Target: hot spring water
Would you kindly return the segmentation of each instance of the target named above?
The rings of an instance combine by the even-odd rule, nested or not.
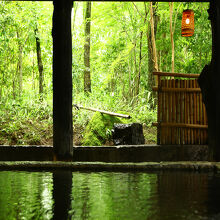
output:
[[[175,172],[160,172],[156,173],[132,172],[127,173],[123,172],[74,172],[61,170],[63,171],[45,172],[0,171],[0,220],[23,219],[80,219],[109,220],[175,220],[220,219],[220,175],[211,173]]]

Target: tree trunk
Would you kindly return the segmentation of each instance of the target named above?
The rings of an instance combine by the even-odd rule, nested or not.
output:
[[[39,77],[39,94],[42,95],[43,93],[43,82],[44,78],[43,71],[43,66],[41,52],[41,47],[38,28],[36,25],[35,31],[36,47],[37,59],[38,63]]]
[[[35,88],[35,63],[34,58],[33,56],[32,66],[33,64],[32,69],[32,89],[34,92]]]
[[[133,90],[132,88],[133,92],[133,95],[132,95],[134,98],[134,103],[137,99],[136,94],[136,89],[135,80],[137,80],[135,76],[137,76],[138,72],[137,64],[136,49],[137,45],[135,41],[133,52],[134,51],[133,57],[134,59],[133,58],[134,64],[134,77]]]
[[[174,41],[173,37],[174,33],[172,22],[173,24],[172,20],[173,14],[173,2],[169,2],[170,12],[170,33],[171,43],[172,51],[171,66],[171,72],[173,72],[176,70],[174,69],[175,63],[174,56],[175,54]]]
[[[16,98],[16,77],[18,74],[18,66],[17,64],[16,73],[13,73],[13,80],[12,84],[13,88],[12,87],[13,91],[12,89],[13,97],[14,101]]]
[[[142,30],[140,34],[140,38],[139,53],[139,64],[137,77],[136,90],[136,96],[140,95],[139,94],[140,84],[141,72],[142,56],[142,44],[143,32]]]
[[[71,14],[73,2],[72,0],[67,0],[63,1],[57,0],[52,1],[54,5],[53,20],[53,83],[53,138],[54,152],[55,160],[72,160],[73,150],[73,134],[72,111],[72,47],[71,24]]]
[[[155,106],[154,99],[156,99],[156,93],[152,91],[153,85],[154,87],[156,83],[156,79],[153,75],[153,71],[159,70],[158,69],[157,59],[156,50],[156,45],[155,40],[157,28],[158,15],[156,13],[156,7],[155,9],[156,3],[150,3],[150,7],[151,21],[149,26],[148,27],[148,37],[147,35],[148,41],[148,89],[150,90],[151,94],[149,100],[151,103],[151,107],[154,108]]]
[[[75,23],[77,10],[78,6],[78,2],[74,2],[73,5],[74,3],[74,12],[72,24],[72,31],[74,34],[75,27]]]
[[[153,9],[153,4],[154,3],[150,2],[150,13],[151,17],[150,21],[151,31],[152,47],[153,61],[154,66],[153,67],[155,71],[158,71],[157,53],[156,46],[156,30],[157,26],[156,17],[156,11],[155,6]]]
[[[18,72],[19,76],[18,74],[19,84],[19,97],[22,93],[23,87],[23,67],[22,69],[23,65],[22,67],[23,58],[22,53],[23,55],[23,47],[21,43],[19,31],[17,31],[18,47],[19,52],[18,59],[18,65],[17,63],[18,68]]]
[[[137,78],[136,91],[136,96],[138,96],[139,95],[140,85],[141,72],[142,58],[142,45],[143,35],[143,31],[141,31],[140,36],[139,52],[139,63],[138,74]],[[147,18],[147,9],[145,12],[144,22],[144,26],[145,25]]]
[[[128,94],[128,98],[126,98],[130,101],[132,97],[132,87],[131,89],[132,86],[131,77],[132,79],[131,74],[132,68],[129,66],[131,66],[129,61],[130,57],[128,59],[129,76],[129,83]],[[132,61],[131,62],[132,64]]]
[[[84,92],[86,93],[91,92],[91,84],[90,67],[90,38],[91,20],[91,2],[89,1],[86,2],[85,17],[85,35],[84,52],[84,67],[85,65],[84,74]]]

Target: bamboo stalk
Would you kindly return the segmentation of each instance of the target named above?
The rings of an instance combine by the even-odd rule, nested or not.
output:
[[[193,124],[196,124],[196,93],[193,93]],[[197,135],[197,131],[195,128],[194,132],[193,137],[194,135],[194,144],[196,144]],[[193,81],[193,87],[196,88],[197,86],[197,84],[195,83],[197,83],[195,79]]]
[[[188,78],[198,78],[200,74],[192,74],[178,73],[163,72],[154,71],[153,74],[153,75],[157,75],[162,77],[165,76],[177,77]]]
[[[160,123],[161,119],[161,94],[159,90],[157,93],[158,101],[157,116],[157,122]],[[160,145],[161,143],[161,129],[160,125],[157,129],[157,144]],[[158,77],[158,87],[162,86],[161,85],[161,79],[159,75]]]
[[[157,124],[159,123],[152,123],[153,126],[169,127],[178,128],[176,127],[180,128],[184,128],[199,129],[197,128],[201,129],[206,130],[208,129],[208,125],[203,125],[193,124],[177,123],[160,123],[160,125]]]
[[[194,121],[193,116],[194,111],[193,106],[193,97],[194,93],[190,93],[189,96],[190,94],[190,123],[193,124],[193,119]],[[194,140],[193,133],[194,133],[192,129],[190,131],[191,140],[191,144],[194,144]],[[190,86],[190,88],[193,88],[193,81],[191,80],[189,80]]]
[[[181,93],[180,96],[180,123],[184,123],[184,93]],[[184,144],[184,130],[182,127],[180,130],[180,144],[184,145],[182,144]],[[180,87],[183,88],[184,88],[184,82],[182,79],[180,82]]]
[[[175,120],[175,104],[176,106],[175,99],[175,93],[171,93],[172,95],[172,121],[174,124]],[[172,128],[173,133],[172,138],[172,144],[175,144],[175,138],[176,132],[175,128]],[[171,79],[172,85],[171,89],[172,88],[176,87],[175,86],[175,80],[173,79]]]
[[[177,115],[178,109],[177,94],[179,94],[174,92],[175,107],[175,115],[174,113],[175,120],[176,124],[178,120]],[[175,140],[174,144],[179,144],[177,143],[178,135],[178,130],[175,126]],[[174,87],[176,90],[177,86],[177,80],[174,79]]]
[[[188,93],[187,96],[187,108],[188,112],[187,117],[187,123],[190,124],[190,110],[191,112],[190,103],[190,97]],[[190,129],[187,130],[188,138],[188,144],[191,144],[190,131]],[[189,80],[187,80],[187,88],[189,88],[190,87]]]
[[[190,124],[193,124],[193,107],[192,109],[193,105],[193,101],[192,103],[193,98],[192,100],[193,93],[189,93],[189,102],[190,116],[189,114],[190,120]],[[193,131],[190,127],[190,144],[193,144]],[[189,80],[189,87],[192,88],[192,80]]]
[[[200,93],[201,91],[201,89],[199,88],[161,88],[161,91],[164,92],[173,92],[171,93],[175,92],[179,93],[182,92],[193,93],[197,92]],[[152,90],[154,91],[158,91],[158,87],[153,87]]]
[[[191,123],[194,124],[194,94],[196,93],[192,93],[190,94],[191,98]],[[192,140],[191,144],[194,144],[194,131],[195,130],[191,129],[191,140]],[[193,88],[194,88],[194,80],[190,80],[190,87]]]
[[[188,94],[184,93],[184,123],[187,123],[187,96],[186,95]],[[184,129],[184,143],[187,144],[188,144],[188,142],[187,129]],[[188,87],[187,86],[187,82],[188,81],[184,80],[184,88]]]
[[[168,103],[169,101],[169,121],[167,122],[172,122],[172,93],[168,93],[169,98]],[[169,136],[169,143],[167,144],[171,144],[172,142],[173,130],[171,127],[169,130],[170,135]],[[170,89],[172,86],[172,81],[173,80],[169,79],[169,85],[168,85]]]
[[[166,93],[164,94],[165,104],[165,110],[164,108],[165,112],[164,111],[165,115],[164,120],[165,123],[168,122],[168,109],[169,111],[168,106],[169,108],[168,104],[169,106],[168,99],[168,94]],[[168,140],[168,137],[169,133],[167,128],[165,128],[164,133],[164,144],[167,144]],[[164,80],[164,87],[167,88],[168,86],[168,80],[166,80],[168,79]]]
[[[203,121],[203,113],[202,109],[203,107],[202,98],[202,94],[200,94],[200,123],[203,124],[204,124]],[[201,144],[204,144],[204,138],[203,140],[204,133],[202,130],[200,135],[201,139]]]
[[[198,94],[194,93],[194,124],[197,124],[197,95]],[[194,132],[194,141],[195,139],[194,143],[197,144],[198,144],[198,132],[197,128]],[[197,88],[198,88],[198,85],[197,80],[194,80],[194,87]]]
[[[89,111],[99,112],[104,114],[108,114],[109,115],[119,117],[126,118],[128,119],[132,117],[129,115],[121,114],[107,111],[93,108],[89,107],[85,107],[80,105],[73,104],[73,106],[79,110],[80,109],[91,110]]]
[[[180,123],[180,106],[181,108],[180,97],[181,93],[176,93],[176,103],[177,107],[175,108],[177,108],[176,115],[176,122],[179,123]],[[180,135],[181,137],[180,133],[180,129],[178,127],[177,130],[176,144],[180,144]],[[179,88],[180,88],[180,80],[176,80],[176,87]]]
[[[181,108],[180,115],[181,119],[180,117],[180,123],[184,123],[184,116],[185,116],[184,112],[185,114],[184,109],[184,93],[179,94],[181,95],[181,101],[180,99],[181,104]],[[181,134],[180,132],[181,137],[180,144],[183,145],[185,140],[185,133],[183,128],[181,128]],[[184,88],[184,80],[181,80],[181,85],[180,83],[181,88]]]
[[[162,103],[161,108],[162,106],[161,111],[163,112],[161,112],[162,114],[161,121],[159,122],[163,123],[165,119],[165,93],[161,93],[162,99]],[[164,141],[165,136],[164,131],[165,131],[164,127],[161,127],[161,144],[165,144]],[[164,86],[164,80],[161,80],[161,88],[165,87]]]

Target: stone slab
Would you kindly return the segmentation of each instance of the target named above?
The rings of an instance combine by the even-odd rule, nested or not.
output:
[[[73,161],[84,162],[94,162],[96,161],[113,163],[118,162],[149,162],[172,161],[212,161],[212,157],[210,155],[210,151],[208,146],[204,145],[190,145],[178,146],[172,145],[168,146],[150,145],[124,145],[120,146],[108,146],[90,147],[82,146],[73,148]],[[0,146],[0,161],[53,161],[53,146]]]
[[[205,162],[207,161],[194,162],[190,161],[186,162],[182,161],[176,162],[154,162],[132,163],[115,163],[93,162],[60,162],[26,161],[0,162],[0,163],[0,170],[34,170],[36,171],[47,170],[68,169],[74,171],[126,171],[182,171],[205,172],[220,172],[220,162]]]

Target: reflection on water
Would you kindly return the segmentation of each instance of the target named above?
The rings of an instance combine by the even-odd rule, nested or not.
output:
[[[52,183],[52,173],[40,173],[34,172],[30,173],[20,172],[12,172],[4,171],[0,173],[0,220],[23,219],[51,219],[53,202],[52,195],[53,184]]]
[[[55,220],[68,219],[70,208],[71,210],[71,199],[72,179],[72,173],[71,171],[67,171],[63,170],[61,171],[57,171],[53,173],[53,198],[54,202],[53,213],[53,219]]]
[[[75,210],[74,215],[76,219],[144,219],[151,214],[153,210],[152,207],[155,207],[157,203],[156,187],[157,187],[157,174],[133,173],[92,173],[89,175],[85,173],[78,173],[77,177],[73,178],[73,190],[72,194],[74,199],[72,205],[72,210]]]
[[[207,220],[211,219],[215,220],[220,219],[220,176],[216,174],[177,172],[145,173],[127,173],[105,172],[94,172],[88,173],[65,171],[52,172],[28,172],[0,171],[0,220],[21,219],[73,219],[116,220],[162,220],[198,220],[196,219]]]

